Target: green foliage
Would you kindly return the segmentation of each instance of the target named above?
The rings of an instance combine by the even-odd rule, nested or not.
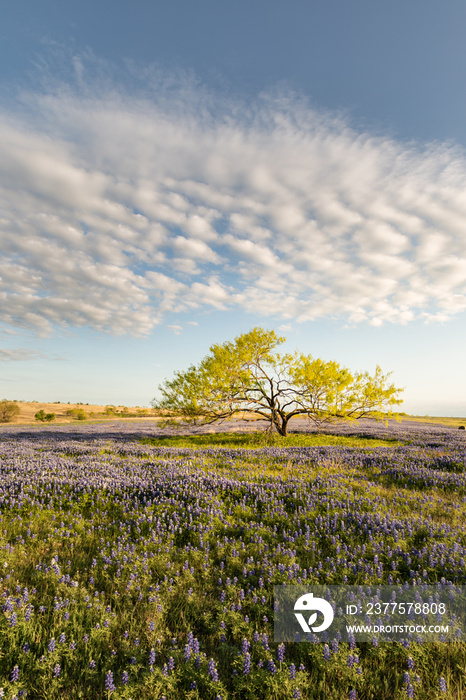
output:
[[[55,413],[47,413],[47,415],[43,409],[42,409],[35,414],[35,420],[37,421],[46,422],[50,422],[54,420],[55,418]]]
[[[121,407],[121,411],[113,405],[107,405],[104,411],[101,415],[108,417],[115,418],[124,418],[141,417],[145,417],[150,415],[150,410],[146,408],[138,409],[134,412],[132,412],[125,406]]]
[[[8,401],[7,399],[3,399],[0,403],[0,423],[4,423],[11,422],[14,418],[18,416],[20,412],[20,408],[16,403],[12,401]]]
[[[66,411],[66,415],[74,418],[77,420],[86,420],[87,416],[83,409],[73,408],[75,409],[70,409]]]
[[[292,433],[285,437],[278,434],[258,432],[248,433],[235,433],[217,432],[198,435],[179,435],[159,437],[145,437],[140,439],[140,443],[158,447],[184,447],[192,449],[212,447],[252,449],[261,448],[271,445],[277,447],[343,446],[358,448],[373,448],[382,446],[393,447],[404,444],[396,439],[378,439],[367,436],[363,437],[326,434],[300,433]]]
[[[192,421],[200,420],[209,423],[228,418],[236,414],[253,414],[269,420],[270,430],[286,437],[288,421],[297,415],[305,416],[318,424],[338,419],[356,419],[366,416],[382,419],[392,415],[391,406],[402,403],[398,396],[402,390],[387,382],[390,374],[384,374],[378,365],[373,376],[367,372],[353,373],[335,361],[326,361],[299,353],[281,355],[274,350],[286,340],[267,330],[255,328],[232,341],[211,345],[210,352],[197,367],[193,365],[183,372],[177,370],[174,379],[165,381],[159,388],[163,398],[151,402],[155,408]]]

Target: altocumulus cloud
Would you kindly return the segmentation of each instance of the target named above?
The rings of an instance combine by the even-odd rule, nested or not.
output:
[[[115,333],[146,334],[168,314],[207,309],[240,309],[273,316],[284,323],[330,317],[352,323],[406,323],[416,318],[443,320],[466,308],[466,161],[463,153],[449,146],[409,144],[353,130],[342,119],[315,112],[298,98],[264,95],[247,107],[204,95],[194,84],[181,86],[170,98],[152,82],[150,94],[132,94],[115,84],[98,90],[80,85],[23,95],[21,104],[0,114],[0,320],[6,325],[32,328],[47,334],[58,324],[90,327]]]

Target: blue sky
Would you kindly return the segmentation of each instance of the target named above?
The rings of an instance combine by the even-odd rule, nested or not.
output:
[[[466,416],[466,384],[463,359],[466,336],[466,51],[464,43],[466,4],[450,0],[377,3],[372,1],[282,2],[135,1],[62,2],[24,0],[3,5],[0,35],[0,395],[13,399],[149,405],[161,380],[203,358],[212,343],[226,341],[257,325],[275,329],[287,338],[286,348],[341,362],[352,369],[393,371],[392,380],[405,389],[403,411],[421,414]]]

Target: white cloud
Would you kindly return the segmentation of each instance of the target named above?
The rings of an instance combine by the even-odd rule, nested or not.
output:
[[[32,359],[41,358],[46,356],[36,351],[25,348],[5,349],[0,349],[0,362],[19,361],[28,361]]]
[[[87,326],[116,333],[147,334],[166,314],[205,308],[240,309],[283,319],[303,321],[329,316],[356,323],[406,323],[416,318],[444,320],[466,308],[466,158],[451,146],[406,144],[353,131],[347,124],[306,108],[302,102],[262,96],[255,105],[223,104],[186,81],[170,97],[153,78],[151,95],[130,94],[116,84],[104,90],[85,84],[85,58],[75,59],[79,87],[21,96],[30,111],[0,112],[0,320],[10,328],[25,326],[47,334],[58,324]]]

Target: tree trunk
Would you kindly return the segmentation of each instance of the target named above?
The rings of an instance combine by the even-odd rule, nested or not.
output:
[[[281,436],[286,437],[287,435],[287,418],[279,414],[278,412],[274,411],[272,415],[272,421],[274,426],[277,431]]]

